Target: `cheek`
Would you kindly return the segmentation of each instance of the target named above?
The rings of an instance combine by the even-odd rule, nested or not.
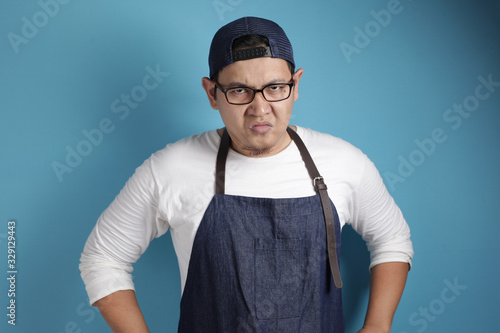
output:
[[[293,103],[288,103],[285,105],[283,105],[282,109],[281,107],[278,113],[278,117],[284,119],[289,119],[292,113],[293,105]]]
[[[222,120],[226,126],[227,127],[229,127],[243,123],[244,119],[240,114],[242,114],[237,110],[229,109],[222,107],[218,110]]]

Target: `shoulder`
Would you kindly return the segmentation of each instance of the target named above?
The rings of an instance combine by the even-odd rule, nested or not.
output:
[[[176,142],[168,144],[162,149],[151,155],[150,159],[152,164],[160,166],[173,165],[182,164],[180,165],[185,165],[191,162],[199,162],[203,161],[217,153],[217,151],[220,140],[216,130],[212,130],[181,139]]]
[[[215,168],[215,164],[220,138],[215,130],[212,130],[181,139],[175,142],[167,144],[164,148],[153,153],[136,171],[136,178],[146,178],[149,182],[154,182],[161,192],[168,186],[178,187],[182,188],[189,184],[213,177],[213,171]]]
[[[308,128],[298,127],[297,125],[297,132],[304,142],[304,143],[310,151],[312,155],[317,155],[320,159],[324,155],[329,156],[332,158],[342,158],[344,162],[351,161],[359,161],[367,158],[365,154],[358,148],[343,139],[330,134],[317,131]]]
[[[346,184],[352,189],[357,188],[364,180],[367,176],[367,173],[372,176],[377,174],[375,167],[369,158],[358,148],[352,144],[338,137],[328,134],[305,128],[298,127],[297,132],[302,138],[312,157],[316,164],[318,169],[326,179],[330,179],[330,182]]]

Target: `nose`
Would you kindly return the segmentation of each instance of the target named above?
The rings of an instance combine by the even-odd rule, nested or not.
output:
[[[253,100],[249,105],[247,112],[248,114],[256,116],[262,116],[267,114],[271,112],[271,106],[269,102],[265,100],[265,99],[262,92],[256,92]]]

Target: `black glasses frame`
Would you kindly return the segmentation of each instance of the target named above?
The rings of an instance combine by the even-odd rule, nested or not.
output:
[[[285,83],[275,83],[264,86],[262,89],[256,89],[249,87],[245,86],[226,88],[227,89],[222,88],[220,84],[215,80],[214,81],[216,85],[215,84],[214,94],[217,89],[217,88],[222,92],[224,93],[226,100],[229,104],[236,105],[244,105],[252,103],[255,98],[256,93],[260,92],[265,100],[269,102],[277,102],[285,100],[289,98],[291,94],[292,89],[294,85],[294,81],[292,80],[291,82]],[[227,91],[231,90],[234,89],[249,89],[254,91],[252,99],[248,102],[244,103],[234,103],[230,102],[227,96]],[[269,101],[263,92],[266,88],[276,85],[287,85],[290,87],[288,96],[282,99]]]

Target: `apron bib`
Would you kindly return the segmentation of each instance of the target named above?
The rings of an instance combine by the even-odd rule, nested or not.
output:
[[[326,193],[326,188],[307,150],[296,133],[287,129],[299,150],[319,194],[311,197],[275,199],[224,195],[225,163],[230,142],[229,134],[224,132],[219,149],[216,172],[216,193],[206,211],[195,236],[189,264],[186,283],[181,301],[181,311],[178,331],[183,333],[262,332],[334,332],[343,333],[345,327],[342,307],[341,284],[338,263],[340,252],[340,225],[336,210]]]

